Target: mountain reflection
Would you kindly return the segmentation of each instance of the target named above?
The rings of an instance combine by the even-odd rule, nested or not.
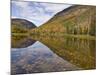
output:
[[[38,39],[40,41],[48,47],[55,53],[64,59],[75,65],[77,65],[79,67],[86,69],[94,69],[95,67],[95,51],[96,53],[95,49],[96,51],[95,47],[96,49],[95,43],[95,39],[90,39],[86,38],[82,39],[82,38],[71,37],[65,36],[67,37],[61,36],[63,37],[59,36],[61,37],[55,36],[50,36],[46,37],[34,37],[34,39]]]
[[[12,68],[12,74],[17,74],[32,73],[47,72],[64,71],[72,70],[89,69],[94,69],[95,67],[95,40],[83,39],[70,37],[46,36],[47,37],[43,36],[39,37],[40,36],[35,36],[28,38],[30,37],[21,36],[21,38],[18,36],[13,36],[12,39],[12,48],[11,52]],[[37,40],[39,41],[34,41]]]
[[[12,39],[10,40],[12,40],[11,44],[12,42],[11,47],[14,48],[24,48],[29,46],[35,43],[37,41],[32,39],[31,39],[27,36],[23,35],[19,35],[19,36],[12,35]]]

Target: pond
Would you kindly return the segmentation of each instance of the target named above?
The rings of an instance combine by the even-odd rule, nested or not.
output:
[[[35,37],[17,36],[13,36],[12,39],[11,57],[11,73],[12,75],[17,74],[37,73],[50,72],[68,71],[77,70],[91,69],[95,69],[95,40],[83,39],[68,37],[56,37],[52,36],[42,37]]]

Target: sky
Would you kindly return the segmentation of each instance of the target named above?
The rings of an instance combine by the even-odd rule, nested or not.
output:
[[[66,4],[62,4],[48,3],[35,2],[27,1],[12,1],[11,4],[11,17],[14,18],[19,18],[28,20],[35,24],[37,26],[39,26],[43,24],[53,17],[55,14],[65,9],[66,8],[70,7],[71,5]]]

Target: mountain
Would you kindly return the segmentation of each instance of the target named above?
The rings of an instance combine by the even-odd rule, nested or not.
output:
[[[81,35],[79,34],[84,35],[88,35],[86,34],[94,36],[96,35],[95,31],[96,33],[95,29],[96,31],[96,8],[95,6],[81,5],[75,5],[73,6],[72,6],[68,8],[67,8],[62,11],[58,13],[46,23],[37,28],[33,29],[32,32],[33,34],[37,34],[37,33],[42,35],[43,34],[47,34],[45,35],[50,34],[62,34],[60,33],[64,34],[68,34]]]
[[[27,20],[23,19],[15,18],[16,19],[11,19],[11,24],[12,28],[10,29],[12,29],[12,33],[17,33],[20,32],[18,33],[22,32],[26,32],[31,29],[34,28],[36,28],[36,26],[31,22]]]

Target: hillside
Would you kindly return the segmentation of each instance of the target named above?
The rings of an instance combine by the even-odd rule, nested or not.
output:
[[[22,33],[26,32],[31,29],[34,28],[36,28],[36,26],[31,22],[27,20],[23,19],[15,18],[17,19],[11,19],[11,21],[12,29],[11,27],[12,33]]]
[[[45,35],[53,34],[57,34],[57,35],[62,33],[63,34],[67,34],[82,35],[90,35],[94,36],[96,35],[95,33],[96,29],[95,31],[96,25],[96,7],[94,6],[90,6],[78,5],[74,5],[76,6],[72,6],[66,9],[65,9],[62,11],[58,13],[51,19],[46,23],[37,28],[33,29],[32,28],[32,32],[31,30],[32,34],[40,34],[38,35],[42,34],[40,35],[45,34],[43,35],[47,34]]]

